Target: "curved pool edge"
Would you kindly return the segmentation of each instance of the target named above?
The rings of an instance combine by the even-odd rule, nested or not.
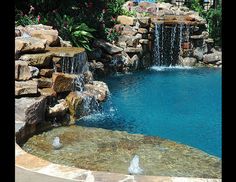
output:
[[[221,179],[198,178],[186,177],[181,177],[159,176],[153,176],[131,175],[117,173],[113,173],[101,171],[95,171],[66,166],[53,163],[35,156],[24,151],[15,141],[15,168],[17,168],[16,173],[16,177],[15,182],[26,182],[25,180],[21,180],[19,176],[22,171],[29,176],[30,180],[37,181],[36,179],[43,175],[45,180],[50,178],[50,181],[58,181],[59,177],[65,181],[96,182],[221,182]],[[24,130],[24,126],[25,126],[24,122],[15,121],[16,132],[20,130]]]

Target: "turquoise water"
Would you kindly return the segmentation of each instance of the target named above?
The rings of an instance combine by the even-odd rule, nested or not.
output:
[[[150,136],[157,136],[195,147],[208,153],[216,156],[221,157],[221,107],[221,69],[197,68],[199,69],[163,68],[154,67],[150,69],[140,72],[130,74],[111,76],[102,80],[108,84],[111,94],[109,99],[103,106],[103,113],[96,114],[80,119],[79,125],[104,128],[106,129],[126,131],[130,133],[135,133],[144,134]]]

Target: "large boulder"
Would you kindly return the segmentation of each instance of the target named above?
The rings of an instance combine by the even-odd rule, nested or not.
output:
[[[112,55],[113,54],[115,54],[121,52],[123,49],[112,44],[103,40],[96,40],[94,43],[94,45],[103,49],[108,53]]]
[[[121,15],[117,17],[117,22],[121,23],[119,24],[134,26],[136,24],[137,20],[136,18],[123,15]]]
[[[38,97],[27,97],[16,99],[15,100],[15,120],[19,121],[23,121],[29,124],[33,124],[43,122],[45,121],[46,103],[46,97],[42,96]]]
[[[105,100],[107,97],[109,93],[109,91],[108,87],[105,82],[99,81],[93,81],[92,84],[85,84],[85,91],[90,92],[88,93],[92,93],[90,94],[95,96],[93,97],[95,97],[97,101],[101,102],[105,101]]]
[[[192,67],[193,66],[197,63],[197,59],[192,57],[186,57],[182,59],[182,65],[184,66],[188,66]]]
[[[74,89],[74,82],[77,76],[75,75],[68,74],[64,73],[53,73],[52,78],[52,88],[53,88],[55,92],[59,93],[69,91],[73,91]]]
[[[70,92],[70,94],[66,97],[65,101],[66,100],[68,107],[69,110],[71,123],[73,123],[77,117],[78,118],[79,118],[81,113],[83,109],[83,94],[79,92]]]
[[[203,57],[203,62],[208,64],[209,63],[215,63],[219,61],[222,61],[222,52],[218,51],[216,51],[214,52],[209,54],[205,54]]]
[[[44,68],[49,66],[52,60],[53,54],[51,53],[40,53],[38,54],[25,54],[19,57],[21,58],[18,59],[25,61],[27,61],[30,66],[34,66],[40,68]]]
[[[21,80],[26,81],[24,80],[29,80],[32,76],[30,69],[30,67],[29,67],[27,62],[25,61],[15,61],[15,80]]]
[[[33,37],[16,37],[15,40],[15,53],[35,53],[44,52],[44,51],[46,47],[46,41],[45,39],[41,39]]]
[[[58,36],[58,31],[53,29],[52,26],[42,25],[43,24],[39,24],[37,25],[27,25],[25,28],[25,29],[30,36],[46,40],[47,44],[47,45],[52,46],[60,46],[60,40]]]
[[[197,49],[194,49],[193,53],[193,57],[195,57],[198,61],[202,61],[204,52],[203,53],[203,49],[199,47],[195,48]]]
[[[36,95],[38,92],[38,82],[35,80],[30,80],[26,81],[15,81],[15,96],[28,95]]]

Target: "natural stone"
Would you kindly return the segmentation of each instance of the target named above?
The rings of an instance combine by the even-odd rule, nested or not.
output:
[[[46,40],[38,39],[40,38],[30,37],[16,37],[15,40],[15,53],[19,52],[24,53],[28,52],[29,53],[36,53],[43,52],[45,50],[46,46]]]
[[[199,61],[201,61],[203,58],[203,51],[200,47],[196,47],[198,48],[194,49],[193,53],[193,57],[194,57]]]
[[[84,77],[84,82],[86,83],[90,83],[94,80],[93,75],[91,71],[87,71],[83,73]]]
[[[142,58],[140,60],[140,66],[143,68],[148,68],[152,63],[151,54],[149,53],[145,53],[147,54],[144,54]]]
[[[39,38],[41,39],[45,39],[47,41],[47,45],[52,46],[59,46],[60,44],[60,40],[58,36],[58,31],[56,30],[33,30],[28,33],[33,37]]]
[[[48,78],[52,77],[52,75],[54,71],[53,69],[40,69],[39,75],[44,77],[48,77]]]
[[[52,80],[53,79],[49,78],[42,77],[36,80],[38,80],[38,88],[50,88],[52,85]]]
[[[135,54],[131,59],[127,59],[124,63],[124,65],[128,67],[130,69],[128,70],[134,71],[132,70],[137,70],[139,63],[139,57]]]
[[[72,47],[72,43],[70,41],[66,41],[64,40],[59,36],[58,35],[60,42],[59,40],[60,44],[60,47]]]
[[[114,45],[113,45],[110,43],[103,40],[97,40],[94,42],[95,46],[97,46],[104,49],[107,53],[112,54],[110,55],[115,54],[121,52],[123,49]]]
[[[25,61],[15,61],[15,79],[18,80],[29,80],[32,76],[30,69],[30,67],[29,67],[27,62]]]
[[[128,47],[123,50],[127,53],[138,53],[142,52],[143,48],[142,50],[142,47],[135,47],[137,48],[132,47]]]
[[[192,67],[193,66],[197,63],[197,59],[192,57],[185,57],[182,61],[182,65],[184,66],[188,66]]]
[[[36,77],[38,77],[39,73],[39,69],[38,68],[33,66],[29,66],[31,74],[33,78]]]
[[[34,95],[38,93],[37,88],[38,88],[38,84],[36,80],[30,80],[28,81],[15,81],[15,94],[16,96],[25,95]]]
[[[151,18],[149,17],[139,17],[138,20],[140,24],[141,29],[142,28],[145,28],[149,26],[150,24]]]
[[[69,91],[73,91],[74,87],[74,80],[76,79],[76,75],[74,75],[63,73],[53,73],[52,78],[52,87],[57,93]]]
[[[101,58],[102,54],[102,50],[99,48],[97,48],[92,51],[88,51],[87,53],[89,61],[90,60],[97,60]]]
[[[97,100],[100,102],[106,101],[104,100],[107,98],[109,91],[108,86],[106,85],[107,84],[101,81],[93,81],[92,84],[85,84],[85,90],[95,96],[96,100]]]
[[[137,34],[137,30],[136,30],[132,27],[128,25],[126,25],[125,27],[124,25],[123,31],[122,29],[121,35],[133,36]]]
[[[138,33],[145,34],[149,33],[147,32],[149,31],[145,28],[139,28],[138,31]]]
[[[46,97],[42,96],[38,97],[25,97],[17,99],[15,99],[15,120],[21,121],[25,121],[26,123],[31,124],[40,123],[45,121],[46,105]]]
[[[62,99],[58,101],[60,102],[59,103],[52,107],[49,107],[48,114],[49,117],[52,117],[61,116],[65,115],[67,111],[69,108],[68,104],[67,104],[66,100]]]
[[[129,25],[134,26],[136,24],[137,20],[136,18],[123,15],[121,15],[117,17],[117,21],[121,24],[125,25]]]
[[[39,68],[48,67],[50,64],[52,60],[53,54],[49,53],[40,53],[38,54],[26,54],[22,55],[19,59],[25,61],[27,61],[28,62],[30,66],[34,66]]]
[[[222,52],[218,51],[208,54],[205,54],[203,57],[203,62],[206,63],[215,63],[219,61],[222,61]]]
[[[48,96],[47,97],[49,96],[52,97],[56,97],[57,95],[57,93],[51,88],[41,88],[43,89],[38,89],[38,90],[40,94],[40,95],[44,96]]]
[[[71,123],[73,123],[77,117],[78,119],[80,115],[80,113],[81,113],[83,109],[82,107],[83,101],[83,97],[82,93],[78,92],[70,92],[68,96],[65,98],[67,99],[65,99],[68,105],[69,110],[71,119]]]

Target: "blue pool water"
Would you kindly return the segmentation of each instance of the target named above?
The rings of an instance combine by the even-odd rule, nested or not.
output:
[[[78,123],[79,125],[104,128],[106,129],[119,130],[152,136],[157,136],[195,147],[200,149],[210,154],[217,156],[221,158],[221,108],[221,69],[211,69],[207,68],[189,69],[172,68],[166,69],[154,67],[147,70],[131,74],[111,76],[102,80],[108,84],[111,94],[109,100],[104,104],[103,112],[83,118]]]

